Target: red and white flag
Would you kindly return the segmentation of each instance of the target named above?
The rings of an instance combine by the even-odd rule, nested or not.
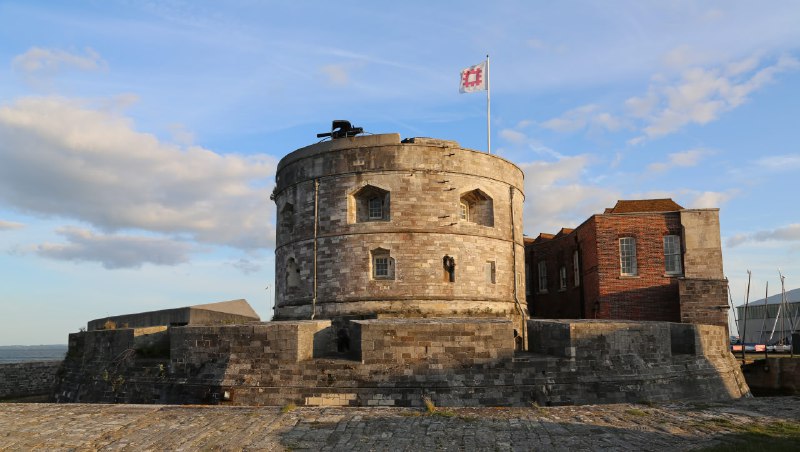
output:
[[[462,70],[460,74],[460,82],[459,93],[468,93],[487,90],[487,76],[486,72],[487,66],[487,62],[485,61],[477,65],[472,66]]]

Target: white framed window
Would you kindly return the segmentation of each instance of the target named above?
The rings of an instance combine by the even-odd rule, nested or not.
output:
[[[620,249],[620,257],[621,275],[628,276],[633,276],[637,275],[636,244],[635,238],[631,237],[623,237],[619,239]]]
[[[496,265],[494,261],[487,261],[485,264],[485,275],[486,283],[491,284],[496,284]]]
[[[547,283],[546,264],[545,260],[538,263],[538,286],[539,292],[547,292]]]
[[[460,205],[460,219],[462,220],[469,221],[469,206],[466,202],[461,202]]]
[[[388,257],[374,257],[374,276],[380,278],[384,278],[389,276],[389,272]]]
[[[576,249],[573,254],[573,264],[574,282],[574,286],[576,287],[580,286],[580,282],[581,278],[580,272],[579,253]]]
[[[665,269],[665,273],[673,275],[682,273],[681,254],[681,248],[680,237],[677,235],[668,235],[664,237],[664,247]]]
[[[369,219],[383,219],[383,200],[379,197],[373,197],[369,199],[368,205],[369,215]]]
[[[567,288],[567,273],[566,268],[565,266],[561,266],[559,270],[559,286],[562,290]]]
[[[395,279],[394,259],[390,255],[390,251],[382,248],[378,248],[371,251],[372,278],[379,280],[391,280]]]

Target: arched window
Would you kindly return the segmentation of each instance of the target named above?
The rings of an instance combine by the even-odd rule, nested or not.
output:
[[[395,280],[395,268],[394,259],[391,257],[389,249],[378,248],[371,251],[371,278],[377,280]]]
[[[485,226],[494,227],[493,205],[493,201],[491,197],[479,189],[476,189],[462,194],[460,198],[459,211],[459,217],[461,221],[471,222]]]
[[[390,192],[372,185],[366,185],[352,194],[349,204],[350,211],[348,216],[350,222],[388,221],[390,218]]]

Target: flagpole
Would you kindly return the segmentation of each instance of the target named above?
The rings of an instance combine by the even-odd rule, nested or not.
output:
[[[488,153],[491,154],[491,137],[490,114],[490,81],[489,58],[489,53],[486,56],[486,73],[487,95],[487,145]]]

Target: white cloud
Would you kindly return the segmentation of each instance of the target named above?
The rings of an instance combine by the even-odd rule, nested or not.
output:
[[[647,169],[651,171],[662,172],[677,167],[690,167],[695,166],[705,157],[713,153],[714,152],[706,149],[693,149],[691,150],[669,154],[667,162],[659,162],[648,165]]]
[[[800,170],[800,154],[790,154],[786,155],[781,155],[765,157],[760,159],[756,162],[758,166],[771,171],[783,171]]]
[[[231,263],[232,266],[245,274],[250,274],[255,273],[261,270],[262,266],[260,264],[256,263],[244,258],[240,258],[238,261]]]
[[[99,262],[107,269],[138,268],[147,263],[158,265],[176,265],[187,262],[191,245],[183,242],[161,238],[141,237],[122,235],[97,235],[86,229],[72,228],[63,228],[56,231],[67,239],[68,244],[56,244],[46,243],[37,246],[36,251],[40,256],[62,260]]]
[[[69,52],[57,49],[49,49],[37,47],[32,47],[26,53],[16,56],[12,61],[12,69],[27,76],[36,75],[54,75],[67,68],[89,71],[104,69],[107,67],[107,63],[103,60],[97,52],[90,48],[86,48],[84,55]]]
[[[24,98],[0,109],[0,201],[23,212],[85,221],[104,231],[136,229],[177,236],[210,244],[225,245],[247,250],[270,247],[274,245],[273,207],[269,200],[268,180],[275,173],[275,158],[263,155],[222,155],[197,146],[182,148],[135,130],[130,120],[117,114],[92,108],[81,102],[58,98]]]
[[[643,135],[630,140],[630,144],[637,144],[646,140],[666,135],[677,131],[689,124],[706,124],[717,119],[722,113],[732,110],[747,101],[748,95],[772,81],[777,74],[800,67],[800,62],[793,57],[783,56],[776,62],[753,73],[759,62],[754,57],[729,64],[722,68],[707,69],[696,67],[685,70],[681,75],[681,79],[672,84],[664,84],[657,80],[649,87],[647,96],[630,98],[626,102],[633,116],[644,118]]]
[[[514,144],[523,144],[527,142],[528,138],[524,133],[510,129],[503,129],[499,132],[500,137]]]
[[[327,78],[329,83],[336,86],[343,86],[349,84],[349,75],[344,65],[338,64],[333,64],[329,65],[321,66],[320,70]]]
[[[556,232],[562,227],[575,227],[591,215],[602,211],[606,207],[614,205],[615,201],[620,198],[619,193],[613,190],[593,185],[586,185],[581,183],[582,176],[589,162],[589,158],[584,155],[572,157],[564,157],[555,162],[533,162],[519,165],[525,173],[525,191],[526,195],[524,215],[524,223],[528,232],[534,236],[541,232]]]
[[[11,230],[20,229],[24,227],[25,225],[21,223],[15,222],[10,221],[0,220],[0,231],[5,230]]]
[[[695,197],[689,204],[690,208],[717,208],[739,194],[739,190],[735,189],[732,189],[720,192],[712,191],[706,191],[698,193]]]
[[[598,112],[599,106],[590,104],[575,108],[564,113],[559,117],[550,119],[541,123],[542,127],[558,132],[573,132],[588,127],[595,129],[604,129],[610,131],[615,131],[625,126],[625,123],[620,119],[608,113],[602,112]]]
[[[739,234],[729,238],[726,242],[727,246],[734,247],[747,242],[785,241],[800,241],[800,224],[790,224],[790,225],[770,230],[764,230],[746,234]]]

